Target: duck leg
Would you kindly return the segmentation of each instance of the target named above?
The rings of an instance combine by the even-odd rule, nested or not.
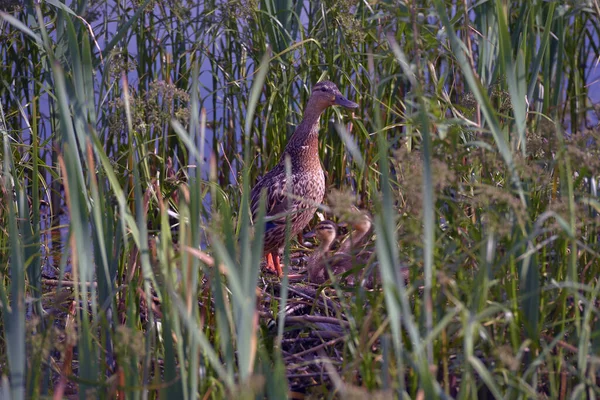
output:
[[[283,276],[282,266],[281,268],[279,253],[278,255],[277,253],[273,255],[275,272],[279,277]]]
[[[267,263],[266,265],[266,269],[270,272],[275,274],[278,276],[282,276],[282,270],[278,253],[277,252],[268,253],[266,259]]]
[[[275,272],[275,269],[273,261],[272,253],[267,253],[266,256],[266,265],[265,267],[267,271],[271,272]]]

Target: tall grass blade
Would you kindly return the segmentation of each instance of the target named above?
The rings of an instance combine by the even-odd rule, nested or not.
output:
[[[423,218],[424,232],[423,236],[424,246],[424,274],[425,276],[424,297],[426,322],[426,332],[431,332],[433,329],[433,313],[432,290],[434,266],[435,228],[434,215],[435,215],[433,190],[434,186],[431,167],[432,159],[432,142],[429,127],[429,122],[424,101],[422,88],[411,68],[404,53],[403,53],[392,35],[388,35],[388,40],[397,59],[414,88],[416,99],[418,101],[420,110],[417,113],[422,140],[423,182],[422,180],[423,196]],[[433,364],[433,348],[431,342],[426,342],[426,347],[428,364]],[[428,390],[432,390],[430,386]]]
[[[25,248],[21,238],[21,231],[18,221],[22,216],[21,212],[26,202],[24,190],[14,181],[14,166],[11,155],[8,133],[0,124],[3,141],[4,153],[3,172],[4,190],[12,196],[14,192],[18,197],[8,203],[8,231],[10,239],[10,262],[9,266],[10,280],[10,285],[6,288],[3,278],[0,284],[0,293],[2,317],[8,362],[10,370],[10,398],[19,400],[25,398],[25,387],[27,376],[26,362],[27,358],[25,344],[26,333],[25,328],[25,273],[26,269]]]
[[[244,127],[244,137],[245,143],[243,179],[244,184],[241,202],[241,217],[240,221],[241,227],[240,233],[242,265],[241,277],[243,284],[242,297],[234,298],[234,308],[236,302],[240,315],[236,325],[240,378],[243,383],[249,378],[253,370],[257,347],[256,348],[258,315],[256,309],[256,288],[263,245],[265,206],[264,199],[260,201],[258,220],[253,222],[249,216],[250,204],[250,144],[252,128],[252,123],[269,66],[270,54],[270,49],[266,50],[261,60],[251,87]],[[254,237],[251,241],[250,225],[252,221],[255,226]]]
[[[75,279],[79,281],[75,293],[80,302],[80,309],[77,320],[79,331],[78,351],[80,356],[79,369],[80,375],[84,382],[95,382],[98,376],[97,351],[94,347],[93,337],[95,337],[88,312],[89,304],[92,315],[91,320],[95,321],[97,316],[97,300],[95,286],[88,284],[94,281],[96,276],[90,243],[91,234],[89,224],[89,201],[83,175],[83,169],[81,157],[77,149],[79,149],[73,128],[73,121],[70,114],[69,103],[64,76],[62,69],[59,65],[55,65],[53,69],[59,107],[60,124],[66,133],[65,141],[63,147],[64,161],[61,166],[63,176],[66,178],[65,187],[67,206],[70,212],[71,238],[73,253],[73,271]],[[83,399],[87,390],[93,388],[88,384],[81,383],[80,388],[80,395]],[[80,136],[82,141],[86,137]]]
[[[501,64],[505,70],[509,92],[511,97],[512,107],[517,128],[518,142],[523,157],[527,154],[526,147],[525,127],[528,108],[526,87],[525,80],[526,80],[523,56],[522,52],[517,50],[517,61],[513,60],[513,50],[511,47],[511,40],[508,30],[508,24],[502,0],[496,0],[496,9],[499,35]]]

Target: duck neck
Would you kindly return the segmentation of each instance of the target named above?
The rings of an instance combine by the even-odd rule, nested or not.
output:
[[[324,108],[320,107],[310,99],[306,107],[303,119],[296,129],[289,141],[286,147],[286,150],[296,147],[304,146],[308,146],[308,150],[318,156],[318,144],[319,122],[320,117],[324,110]]]
[[[362,231],[355,230],[351,231],[347,239],[343,242],[338,251],[338,253],[350,253],[353,246],[356,246],[366,234],[366,231]]]
[[[354,243],[358,243],[366,234],[366,231],[362,231],[353,231],[351,235],[351,239],[352,239]]]
[[[310,257],[307,263],[307,266],[309,281],[317,283],[321,283],[324,279],[325,274],[324,271],[326,263],[325,258],[331,246],[332,241],[322,241],[320,244]]]
[[[330,249],[333,242],[333,238],[332,240],[324,240],[319,246],[316,251],[317,252],[319,256],[324,256],[329,250]]]

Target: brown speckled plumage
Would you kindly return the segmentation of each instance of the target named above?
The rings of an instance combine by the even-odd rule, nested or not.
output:
[[[264,253],[267,257],[267,268],[274,269],[277,274],[281,275],[281,269],[279,265],[278,252],[284,246],[285,237],[286,215],[290,215],[291,229],[291,236],[298,234],[308,223],[323,199],[325,191],[325,177],[318,154],[318,142],[319,120],[321,114],[328,106],[339,105],[349,108],[356,108],[358,105],[344,98],[334,83],[327,81],[323,81],[315,85],[305,109],[304,118],[290,139],[278,164],[258,181],[251,191],[251,210],[254,220],[257,216],[261,193],[266,190],[266,217],[277,217],[266,223],[264,239]],[[285,170],[285,159],[289,156],[291,163],[291,180],[289,183]],[[274,259],[273,265],[270,258]]]

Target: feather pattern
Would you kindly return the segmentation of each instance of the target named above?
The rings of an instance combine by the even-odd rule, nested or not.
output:
[[[254,220],[256,219],[262,193],[266,192],[266,212],[267,222],[265,226],[264,243],[264,253],[272,256],[275,260],[275,268],[277,273],[282,274],[279,265],[278,252],[283,247],[285,240],[286,219],[289,215],[291,226],[291,236],[300,233],[312,218],[318,206],[323,200],[325,192],[325,175],[318,154],[318,142],[319,120],[321,114],[328,106],[339,105],[349,108],[355,108],[359,105],[346,99],[335,85],[328,81],[323,81],[314,86],[305,111],[303,119],[290,139],[278,164],[258,181],[251,191],[250,198],[251,212]],[[287,175],[285,168],[285,160],[289,157],[291,167],[291,174]]]
[[[313,216],[319,204],[323,201],[325,190],[325,177],[320,165],[318,170],[304,170],[299,173],[291,174],[291,184],[287,184],[288,178],[282,166],[272,170],[260,180],[251,192],[251,209],[254,220],[257,216],[260,197],[264,187],[266,194],[266,215],[269,221],[266,226],[264,249],[266,253],[277,249],[283,245],[285,238],[286,217],[289,216],[291,225],[291,235],[296,235],[305,227]]]

